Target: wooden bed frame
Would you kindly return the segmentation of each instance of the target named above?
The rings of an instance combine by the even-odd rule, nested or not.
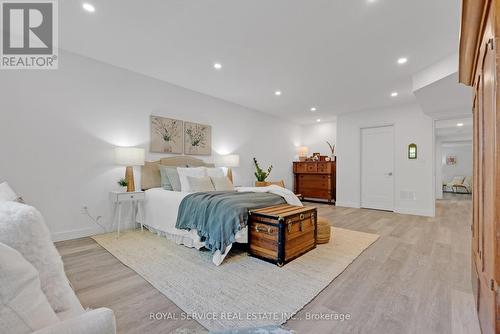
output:
[[[146,161],[144,166],[142,166],[141,171],[141,186],[142,190],[161,187],[161,180],[160,176],[159,165],[181,167],[214,167],[214,163],[208,163],[202,160],[193,157],[187,156],[177,156],[173,157],[162,158],[157,161],[148,162]],[[232,177],[228,174],[228,178],[232,181]]]

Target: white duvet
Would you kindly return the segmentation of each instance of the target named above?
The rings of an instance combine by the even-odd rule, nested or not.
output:
[[[146,191],[146,198],[144,204],[144,210],[142,215],[138,215],[137,220],[145,225],[152,231],[164,236],[178,244],[198,249],[202,248],[204,244],[198,235],[196,230],[187,231],[175,228],[179,207],[183,198],[190,194],[186,192],[181,192],[169,191],[162,188],[154,188]],[[236,191],[245,192],[267,192],[276,194],[282,196],[289,204],[294,205],[302,206],[300,200],[289,190],[274,185],[266,187],[242,187],[236,188]],[[223,253],[216,251],[213,256],[212,261],[217,267],[221,264],[233,245],[229,245]],[[248,243],[247,228],[244,228],[237,233],[235,237],[238,243]]]

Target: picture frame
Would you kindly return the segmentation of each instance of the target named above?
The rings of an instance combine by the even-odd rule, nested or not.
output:
[[[156,153],[183,154],[183,122],[184,121],[165,117],[153,115],[150,116],[150,152]]]
[[[212,138],[212,129],[210,125],[203,124],[185,121],[184,124],[184,153],[187,155],[212,155],[212,148],[211,144]]]

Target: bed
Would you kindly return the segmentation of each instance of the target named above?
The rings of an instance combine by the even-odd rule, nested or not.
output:
[[[184,156],[159,159],[159,161],[150,162],[146,162],[141,171],[141,183],[146,195],[143,213],[137,217],[137,220],[143,224],[150,231],[173,241],[178,244],[198,249],[205,247],[205,243],[199,235],[196,229],[187,230],[176,228],[177,219],[181,202],[192,193],[166,190],[160,187],[160,178],[159,165],[179,167],[214,167],[214,165],[192,157]],[[215,265],[220,265],[233,246],[230,243],[222,252],[218,250],[214,251],[212,260]],[[235,242],[240,243],[247,243],[247,228],[245,227],[236,232],[234,236]],[[273,189],[282,196],[287,197],[281,194],[285,189],[279,188],[283,190]],[[254,191],[253,188],[241,188],[242,191]],[[262,192],[267,191],[264,189],[259,189],[254,192]]]

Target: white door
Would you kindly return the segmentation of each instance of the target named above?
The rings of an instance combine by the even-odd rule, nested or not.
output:
[[[361,207],[366,208],[394,211],[394,131],[393,126],[384,126],[386,127],[366,128],[361,130],[361,141],[362,147],[361,152]]]

